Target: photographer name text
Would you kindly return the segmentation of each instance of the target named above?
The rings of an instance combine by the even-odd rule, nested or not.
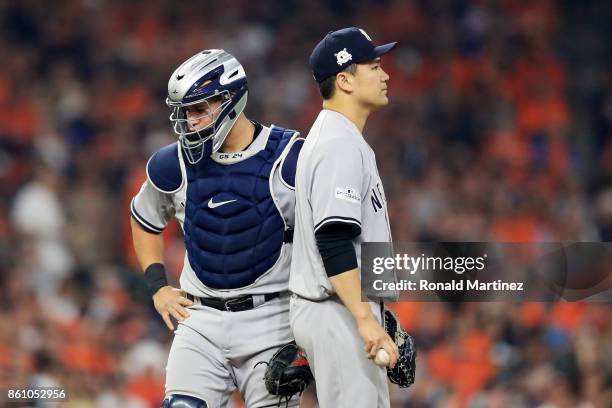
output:
[[[523,291],[523,282],[506,282],[499,280],[488,282],[477,280],[469,280],[459,279],[442,282],[431,282],[422,278],[419,282],[407,280],[400,280],[397,282],[385,282],[382,280],[374,280],[373,285],[374,290],[381,291],[381,290],[390,291],[482,291]]]

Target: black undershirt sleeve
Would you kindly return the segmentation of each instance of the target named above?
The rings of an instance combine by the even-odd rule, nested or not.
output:
[[[354,224],[344,223],[330,223],[320,228],[315,234],[317,246],[322,258],[327,275],[331,277],[356,268],[358,266],[355,249],[352,240],[361,233],[360,227]]]

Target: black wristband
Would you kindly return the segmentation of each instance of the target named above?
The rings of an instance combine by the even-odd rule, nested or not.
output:
[[[165,268],[163,264],[159,263],[155,263],[148,266],[145,271],[145,280],[148,288],[151,295],[152,296],[161,288],[168,285]]]

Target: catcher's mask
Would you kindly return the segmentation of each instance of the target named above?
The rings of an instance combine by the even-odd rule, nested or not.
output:
[[[172,109],[170,120],[174,131],[178,136],[181,147],[188,161],[193,164],[219,150],[238,117],[246,105],[248,93],[246,76],[243,67],[233,56],[222,50],[204,50],[186,61],[173,72],[168,84],[168,96],[165,103]],[[204,126],[198,124],[203,120],[208,123]],[[192,110],[188,117],[187,109]]]

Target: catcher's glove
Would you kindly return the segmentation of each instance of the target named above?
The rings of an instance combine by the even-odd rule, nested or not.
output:
[[[256,365],[263,363],[268,365],[263,379],[266,387],[269,393],[279,396],[279,407],[284,397],[287,406],[288,403],[295,394],[301,395],[304,390],[313,379],[309,364],[303,351],[293,341],[281,347],[272,357],[269,362],[260,362]]]
[[[415,360],[417,355],[414,339],[401,327],[397,318],[391,311],[385,308],[385,329],[397,346],[399,350],[399,358],[397,363],[393,369],[387,368],[387,375],[390,381],[400,387],[405,388],[414,383],[416,364]]]

